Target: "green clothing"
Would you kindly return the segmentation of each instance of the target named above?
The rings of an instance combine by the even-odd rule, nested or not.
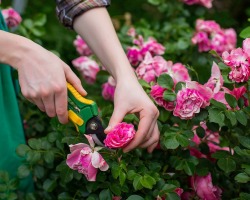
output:
[[[16,176],[17,170],[21,163],[21,158],[17,156],[15,150],[19,144],[25,144],[25,140],[24,133],[21,121],[19,110],[12,78],[11,73],[11,69],[9,66],[0,63],[0,170],[8,171],[12,178]],[[20,189],[25,192],[26,191],[31,191],[33,187],[33,184],[30,176],[27,178],[22,180],[20,185]],[[7,28],[0,10],[0,30],[3,30],[7,31]],[[5,47],[0,47],[1,48]]]

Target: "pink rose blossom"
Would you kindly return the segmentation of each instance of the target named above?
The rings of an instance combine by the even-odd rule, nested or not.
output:
[[[211,8],[212,6],[212,1],[214,0],[183,0],[183,2],[189,5],[193,5],[196,4],[201,5],[207,8]]]
[[[114,196],[113,195],[112,200],[121,200],[123,198],[120,196]]]
[[[105,140],[104,141],[105,146],[106,146],[109,148],[122,148],[124,147],[133,139],[136,132],[133,125],[132,124],[128,124],[124,122],[117,124],[108,134]]]
[[[109,167],[105,160],[102,157],[97,151],[101,149],[100,147],[94,147],[94,142],[91,136],[89,135],[85,135],[85,136],[88,140],[90,145],[88,145],[84,143],[80,143],[73,145],[69,145],[71,154],[68,154],[66,162],[69,167],[74,170],[76,170],[80,173],[84,174],[87,180],[90,181],[95,181],[96,179],[97,170],[99,169],[102,171],[107,171]]]
[[[80,72],[84,79],[88,84],[93,84],[95,82],[97,73],[100,71],[99,65],[93,60],[85,56],[80,56],[82,57],[77,58],[72,61],[73,66]]]
[[[149,82],[154,81],[156,81],[156,77],[159,77],[162,73],[167,72],[167,63],[163,57],[159,56],[152,57],[152,55],[148,52],[145,57],[143,61],[138,67],[136,70],[136,73],[139,79],[142,79],[149,83]]]
[[[211,76],[210,78],[206,84],[205,85],[205,86],[210,88],[214,93],[218,93],[223,85],[224,81],[219,68],[217,64],[214,62],[213,61],[212,70]]]
[[[210,104],[210,98],[211,100],[213,94],[211,90],[211,89],[199,84],[199,83],[192,81],[188,81],[186,84],[186,88],[183,89],[177,92],[176,105],[174,110],[173,115],[181,118],[182,119],[191,119],[195,114],[200,112],[200,108],[204,108]]]
[[[181,188],[177,188],[173,191],[177,194],[179,195],[177,196],[181,196],[182,192],[183,194],[183,189]]]
[[[105,100],[109,100],[112,101],[114,100],[114,96],[116,84],[114,79],[111,76],[108,78],[108,82],[104,83],[102,86],[102,95]]]
[[[136,66],[143,60],[144,56],[144,54],[143,56],[139,48],[137,47],[132,46],[134,47],[129,47],[127,51],[127,55],[129,62],[130,60],[131,65]]]
[[[19,25],[21,23],[22,19],[18,12],[17,12],[12,8],[8,8],[10,9],[3,9],[2,12],[4,18],[6,23],[9,28],[15,27]]]
[[[91,49],[90,49],[86,43],[81,37],[82,36],[77,35],[77,36],[73,43],[76,48],[77,51],[80,55],[85,56],[90,56],[92,53]]]
[[[172,78],[175,84],[179,83],[177,82],[182,82],[191,81],[191,79],[188,73],[188,71],[186,67],[180,63],[175,63],[174,65],[172,61],[168,61],[166,67],[167,67],[167,71],[166,73],[170,75]]]
[[[221,198],[222,190],[218,187],[217,186],[213,186],[211,175],[210,173],[206,176],[200,176],[194,175],[196,176],[191,177],[191,183],[192,187],[198,196],[200,198],[203,200],[220,200]]]
[[[164,101],[163,94],[165,90],[166,92],[166,89],[161,87],[162,86],[157,85],[153,85],[155,86],[152,86],[150,94],[151,96],[155,101],[158,105],[163,107],[167,110],[169,111],[173,111],[175,106],[174,107],[174,102],[169,102],[165,100]]]
[[[133,37],[133,39],[136,35],[136,31],[134,27],[133,27],[129,28],[129,30],[127,31],[127,35]]]
[[[250,38],[248,38],[244,40],[243,43],[243,49],[248,58],[249,63],[250,61]]]
[[[232,95],[235,96],[235,97],[238,101],[241,97],[244,101],[244,105],[246,106],[249,106],[249,102],[248,100],[244,95],[247,91],[246,87],[244,86],[242,86],[238,88],[234,88],[231,92]]]
[[[163,55],[165,51],[165,47],[161,44],[156,41],[153,37],[149,37],[147,41],[146,40],[142,46],[142,51],[148,52],[148,50],[151,54],[152,55]]]
[[[196,31],[192,39],[192,43],[198,45],[198,48],[200,52],[205,52],[210,50],[214,50],[215,51],[219,54],[221,55],[224,51],[229,51],[235,48],[237,40],[236,33],[232,28],[228,29],[224,29],[219,26],[215,21],[209,20],[206,21],[199,18],[196,22]]]

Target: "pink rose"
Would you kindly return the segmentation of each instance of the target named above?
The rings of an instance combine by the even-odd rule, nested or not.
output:
[[[105,160],[102,157],[97,151],[100,150],[100,147],[94,147],[94,142],[91,136],[87,135],[84,136],[88,139],[90,145],[88,145],[84,143],[80,143],[73,145],[69,145],[71,154],[68,154],[66,162],[69,167],[74,170],[76,170],[80,173],[84,174],[87,180],[90,181],[95,181],[96,179],[97,170],[99,169],[102,171],[107,171],[109,167]]]
[[[206,84],[205,85],[205,86],[210,88],[214,93],[218,93],[222,87],[224,82],[224,81],[219,68],[217,64],[214,62],[213,61],[212,70],[211,76],[210,78]]]
[[[198,32],[193,36],[192,41],[193,44],[198,44],[198,48],[199,52],[205,52],[210,50],[211,48],[211,44],[209,43],[211,43],[208,37],[208,34],[204,32]]]
[[[152,55],[163,55],[165,51],[165,47],[161,44],[156,41],[153,37],[149,37],[147,41],[144,42],[142,47],[142,51],[148,52],[148,50],[151,54]]]
[[[127,35],[133,37],[133,39],[136,35],[136,31],[135,28],[132,27],[128,29],[130,30],[127,31]]]
[[[153,85],[155,86],[152,86],[150,94],[151,96],[155,101],[158,105],[163,107],[167,110],[169,111],[173,111],[174,109],[174,102],[169,102],[165,100],[164,101],[163,94],[165,90],[166,92],[166,89],[161,87],[162,86],[157,85]]]
[[[243,43],[243,49],[248,58],[249,63],[250,61],[250,38],[248,38],[244,40]]]
[[[142,61],[144,57],[141,53],[140,49],[137,47],[136,47],[132,46],[134,47],[129,47],[127,51],[127,55],[129,62],[130,60],[131,65],[136,66]]]
[[[183,189],[181,188],[177,188],[173,191],[177,194],[179,195],[177,196],[181,196],[182,192],[183,194]]]
[[[3,8],[2,13],[7,25],[9,28],[18,26],[21,23],[22,19],[18,12],[17,12],[12,8],[8,8],[10,9],[4,9]]]
[[[235,97],[238,101],[240,98],[243,98],[244,102],[244,105],[247,106],[249,105],[249,101],[248,100],[244,95],[247,91],[246,87],[244,86],[242,86],[238,88],[234,88],[231,92],[232,95],[235,96]]]
[[[214,0],[183,0],[183,2],[189,5],[193,5],[196,4],[201,5],[207,8],[211,8],[212,6],[212,1]]]
[[[114,196],[113,195],[112,200],[121,200],[123,198],[120,196]]]
[[[114,96],[116,84],[114,79],[110,76],[108,79],[108,82],[107,82],[102,85],[102,95],[105,100],[109,100],[113,101],[114,100]]]
[[[105,146],[106,146],[109,148],[122,148],[124,147],[133,139],[136,132],[134,129],[134,127],[132,124],[128,124],[124,122],[117,124],[107,135],[106,139],[104,141]]]
[[[167,72],[166,73],[170,75],[172,78],[175,84],[179,83],[177,82],[182,82],[191,81],[191,79],[188,72],[187,68],[182,64],[180,63],[175,63],[174,65],[172,61],[167,61],[167,66],[166,64],[167,70]]]
[[[85,56],[90,56],[92,54],[92,50],[90,49],[86,43],[81,37],[82,36],[77,35],[76,38],[73,43],[76,48],[77,51],[80,55]]]
[[[80,72],[84,79],[88,84],[93,84],[95,82],[97,73],[100,71],[99,65],[93,60],[85,56],[82,56],[78,58],[73,60],[72,63],[75,68]]]
[[[186,83],[186,88],[183,89],[177,92],[176,105],[174,110],[173,115],[181,118],[182,119],[191,119],[195,114],[200,112],[200,108],[204,108],[210,104],[210,98],[211,100],[213,94],[211,90],[211,89],[199,84],[199,83],[192,81],[190,81]]]
[[[200,176],[194,175],[196,176],[191,177],[191,183],[192,187],[198,196],[200,198],[204,200],[220,200],[221,198],[222,191],[219,187],[215,186],[213,186],[211,175],[210,173],[206,176]]]
[[[167,72],[167,63],[163,57],[159,56],[152,57],[152,55],[148,52],[145,57],[143,61],[138,67],[136,70],[136,73],[139,79],[142,79],[149,83],[149,82],[154,81],[156,81],[156,77],[159,77],[162,73]]]

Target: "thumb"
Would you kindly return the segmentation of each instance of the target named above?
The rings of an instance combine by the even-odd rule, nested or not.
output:
[[[86,96],[87,94],[86,90],[82,87],[81,81],[77,76],[70,68],[71,67],[67,67],[65,71],[66,80],[79,92],[82,96]]]
[[[122,122],[122,121],[126,114],[126,112],[125,112],[120,109],[121,108],[115,107],[112,115],[110,119],[108,127],[106,128],[104,132],[107,134],[109,132],[119,123]]]

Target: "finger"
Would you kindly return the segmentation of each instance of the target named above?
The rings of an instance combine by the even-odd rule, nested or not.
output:
[[[38,99],[31,101],[31,102],[35,104],[36,104],[39,109],[43,112],[45,112],[45,107],[43,103],[42,99]],[[30,101],[30,100],[29,99],[29,101]]]
[[[46,114],[50,117],[54,117],[56,116],[55,103],[54,98],[54,94],[50,95],[49,95],[42,98],[43,103],[45,107]]]
[[[118,107],[115,107],[112,115],[110,119],[108,127],[106,128],[104,132],[107,134],[109,132],[114,128],[117,124],[122,122],[124,117],[125,117],[126,113],[125,111],[121,111],[123,110]]]
[[[156,116],[154,114],[147,112],[146,113],[144,109],[140,114],[140,120],[137,133],[136,133],[134,138],[123,150],[123,152],[128,152],[138,146],[144,141],[145,137],[148,133],[152,124],[152,120],[153,122]]]
[[[76,75],[70,68],[71,67],[66,66],[65,72],[66,80],[79,92],[82,96],[86,96],[87,94],[87,93],[84,88],[83,88],[80,80]]]
[[[67,90],[66,86],[64,87],[55,92],[55,108],[56,114],[60,123],[64,124],[68,122],[68,112],[67,105],[68,101],[67,94]]]
[[[154,129],[152,135],[150,139],[144,143],[139,146],[142,148],[148,148],[148,152],[150,148],[150,150],[151,150],[155,149],[153,147],[155,146],[156,147],[159,141],[159,138],[160,134],[158,129],[158,125],[156,124],[154,127]],[[155,144],[156,142],[156,146]]]

